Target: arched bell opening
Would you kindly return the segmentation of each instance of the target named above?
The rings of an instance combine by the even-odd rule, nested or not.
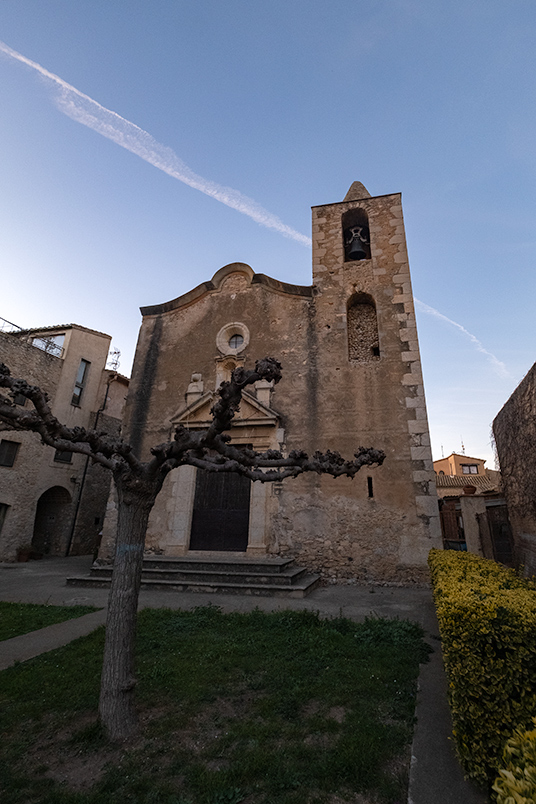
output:
[[[364,293],[356,293],[350,298],[347,308],[347,322],[348,354],[350,362],[374,362],[380,358],[380,348],[376,306],[373,297]]]
[[[344,250],[344,256],[345,262],[371,259],[370,233],[367,213],[362,209],[358,208],[349,210],[342,215],[342,227]]]
[[[71,522],[71,495],[64,487],[56,486],[44,492],[40,497],[37,504],[32,541],[31,545],[33,552],[44,555],[64,555],[68,541]]]

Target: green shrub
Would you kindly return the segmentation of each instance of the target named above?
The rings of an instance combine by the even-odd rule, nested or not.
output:
[[[499,776],[495,781],[493,789],[497,794],[497,804],[531,804],[536,801],[536,728],[530,731],[517,730],[507,743],[503,755],[504,767],[499,770]],[[536,725],[536,718],[533,718],[534,725]]]
[[[504,745],[516,728],[529,726],[536,709],[536,593],[534,584],[519,577],[514,571],[470,553],[432,550],[429,559],[442,644],[443,656],[449,684],[448,690],[456,749],[465,772],[480,784],[490,784],[497,774]]]

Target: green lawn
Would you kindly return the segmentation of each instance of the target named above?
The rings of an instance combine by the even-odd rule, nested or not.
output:
[[[79,617],[98,609],[88,606],[58,606],[18,603],[0,602],[0,641],[40,629],[46,626]]]
[[[223,614],[214,606],[187,612],[145,609],[139,616],[137,701],[141,720],[140,735],[126,747],[107,743],[95,720],[103,637],[103,628],[65,647],[3,672],[0,677],[0,729],[4,735],[0,748],[0,794],[2,804],[261,804],[401,804],[407,800],[407,777],[418,667],[429,651],[416,624],[394,620],[369,620],[360,625],[344,619],[324,620],[309,612]]]

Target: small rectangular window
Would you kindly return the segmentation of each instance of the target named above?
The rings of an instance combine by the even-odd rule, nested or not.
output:
[[[71,404],[75,406],[80,406],[80,402],[87,379],[90,362],[82,358],[78,371],[71,401]]]
[[[20,444],[21,443],[7,440],[0,440],[0,466],[9,467],[13,466],[17,455]]]
[[[374,495],[373,490],[373,481],[372,477],[368,476],[367,479],[368,497],[372,499]]]
[[[0,503],[0,534],[2,530],[2,529],[5,519],[9,506],[6,504]]]
[[[479,474],[478,469],[478,465],[474,464],[462,464],[462,473],[465,474]]]
[[[54,461],[56,462],[68,464],[72,463],[72,452],[68,451],[56,450],[54,457]]]

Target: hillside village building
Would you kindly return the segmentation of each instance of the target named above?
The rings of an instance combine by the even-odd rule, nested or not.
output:
[[[464,476],[468,483],[476,477],[486,477],[485,460],[477,458],[472,458],[463,454],[455,453],[451,453],[448,457],[439,459],[433,462],[435,472],[441,476]]]
[[[411,582],[424,578],[429,548],[441,546],[438,510],[400,194],[371,197],[362,184],[355,182],[343,202],[313,207],[313,286],[295,286],[255,272],[245,263],[233,263],[222,268],[209,280],[175,300],[142,309],[143,316],[125,414],[125,437],[146,460],[152,446],[168,440],[179,423],[191,429],[207,427],[217,387],[238,366],[253,367],[256,359],[272,355],[283,364],[283,380],[275,387],[264,381],[244,397],[230,434],[233,445],[252,445],[256,450],[335,450],[350,458],[360,445],[385,450],[387,457],[382,467],[362,470],[355,479],[305,476],[278,484],[253,483],[234,474],[215,475],[184,466],[170,473],[151,513],[146,544],[148,552],[169,556],[293,556],[305,567],[329,577]],[[101,555],[104,560],[113,555],[114,505],[110,502]]]
[[[110,485],[110,474],[100,466],[91,464],[84,456],[69,452],[60,452],[42,444],[36,433],[8,430],[0,424],[0,560],[12,561],[31,550],[33,556],[91,554],[98,546]],[[48,393],[53,414],[67,426],[96,426],[111,433],[118,433],[128,385],[127,379],[105,368],[110,346],[111,336],[73,324],[36,330],[23,330],[2,320],[4,330],[0,332],[0,361],[8,366],[12,375],[39,386]],[[32,408],[31,403],[20,396],[15,402]]]

